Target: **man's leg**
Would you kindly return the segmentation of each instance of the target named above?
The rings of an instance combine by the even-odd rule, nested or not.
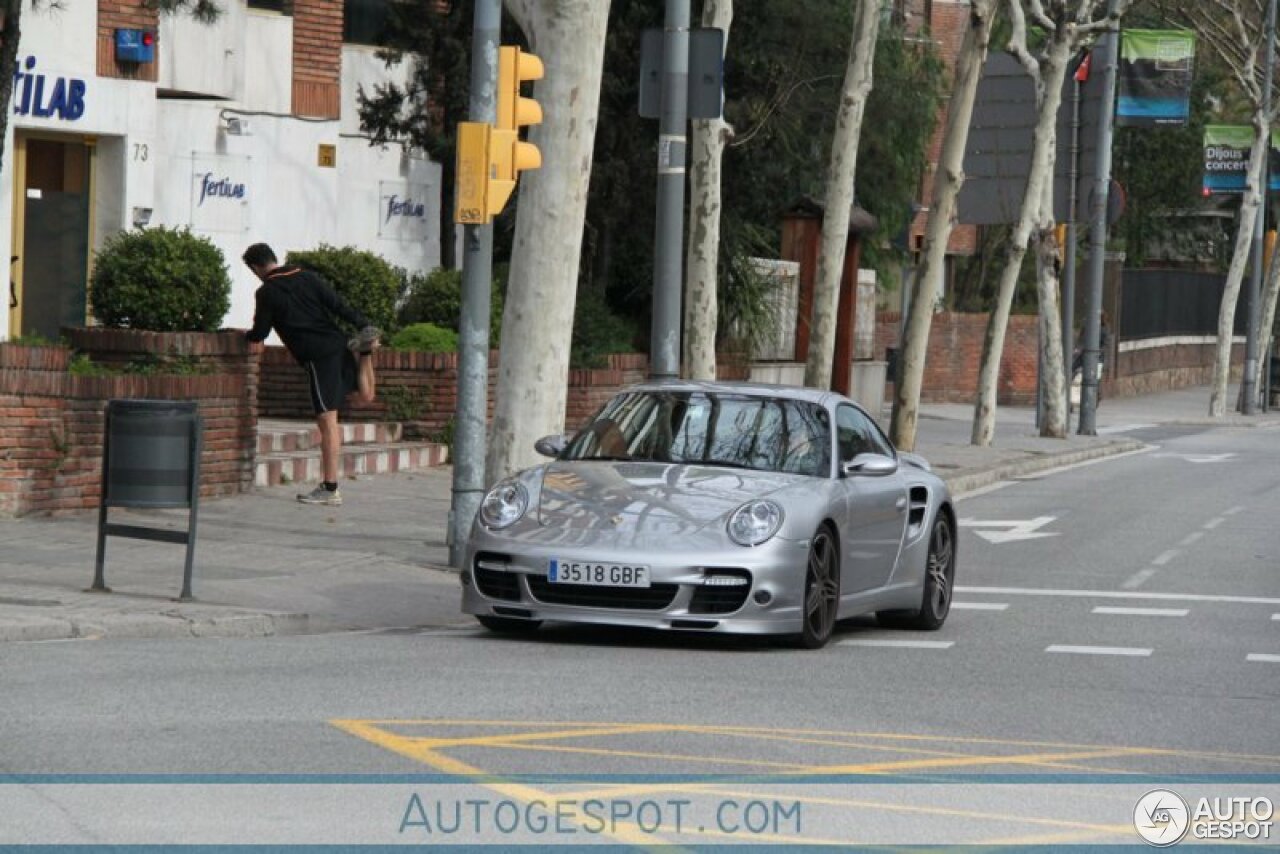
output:
[[[317,416],[317,422],[321,436],[321,446],[323,481],[330,483],[336,483],[338,479],[338,461],[341,445],[341,432],[338,421],[338,411],[330,410]]]

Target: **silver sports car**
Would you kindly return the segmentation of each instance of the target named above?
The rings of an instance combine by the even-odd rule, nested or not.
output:
[[[501,481],[486,494],[470,535],[463,578],[463,609],[493,631],[531,631],[547,620],[714,632],[788,635],[809,649],[825,645],[837,620],[873,611],[887,625],[924,629],[939,628],[950,611],[956,559],[956,520],[948,489],[919,456],[896,452],[871,417],[845,396],[811,389],[736,383],[663,382],[632,387],[617,394],[576,435],[547,437],[537,443],[538,452],[554,459]]]

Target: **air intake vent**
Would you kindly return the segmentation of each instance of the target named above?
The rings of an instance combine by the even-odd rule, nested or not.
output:
[[[909,523],[908,537],[913,538],[919,534],[924,523],[928,505],[929,495],[928,488],[918,486],[910,488]]]

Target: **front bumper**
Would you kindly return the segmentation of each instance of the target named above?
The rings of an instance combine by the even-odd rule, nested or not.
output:
[[[467,614],[664,629],[677,629],[739,634],[789,634],[801,631],[803,584],[809,542],[777,538],[757,548],[671,547],[669,543],[652,543],[642,551],[580,547],[565,548],[510,540],[480,528],[471,539],[462,578],[462,611]],[[649,566],[650,588],[617,588],[552,583],[547,580],[550,559]],[[746,584],[708,583],[709,578],[739,578]]]

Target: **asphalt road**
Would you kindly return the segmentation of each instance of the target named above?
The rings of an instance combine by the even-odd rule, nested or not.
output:
[[[494,637],[476,628],[382,631],[252,640],[117,641],[10,644],[0,647],[1,774],[536,774],[549,772],[648,775],[877,773],[927,780],[927,775],[1078,775],[1105,780],[1131,775],[1280,775],[1280,583],[1280,453],[1280,431],[1255,429],[1137,428],[1129,433],[1153,445],[1146,452],[1003,484],[962,501],[957,607],[942,631],[924,634],[883,630],[867,619],[850,621],[824,651],[798,652],[762,642],[565,627],[546,629],[530,641]],[[1010,814],[1016,799],[990,788],[966,823],[947,825],[940,840],[1088,840],[1108,831],[1082,821],[1030,838]]]

